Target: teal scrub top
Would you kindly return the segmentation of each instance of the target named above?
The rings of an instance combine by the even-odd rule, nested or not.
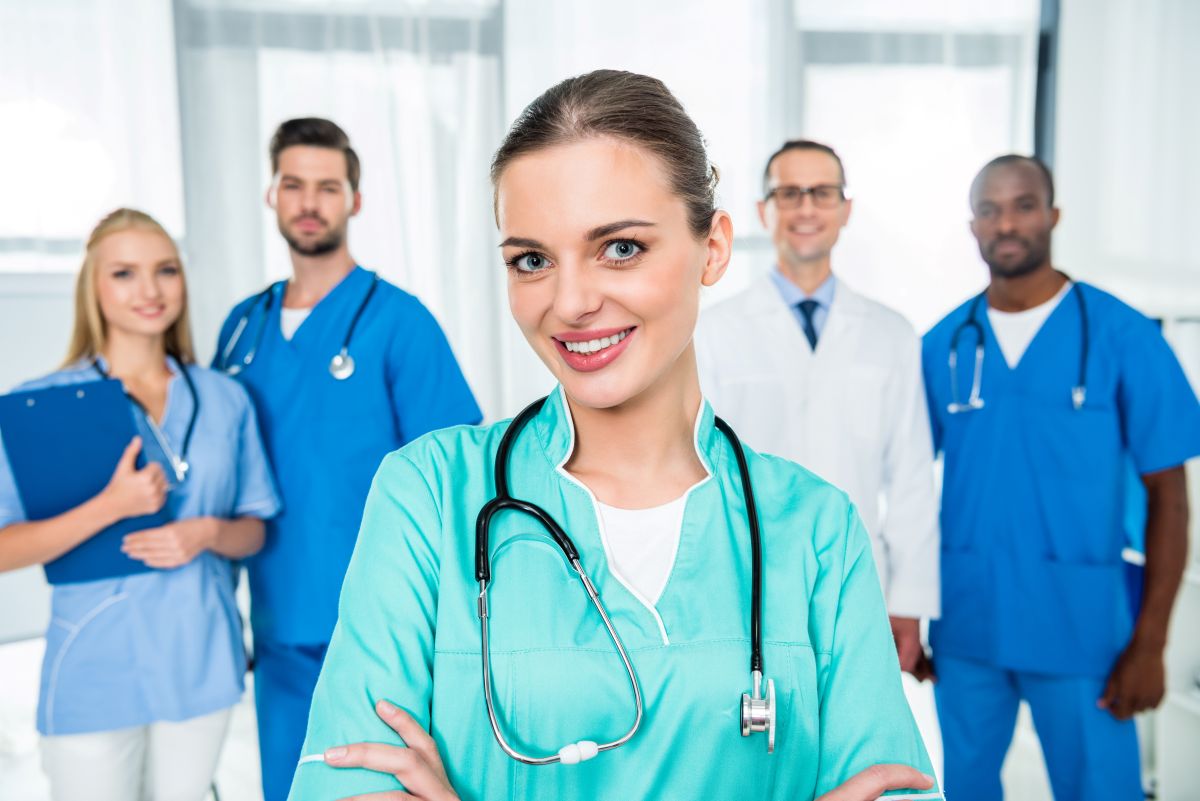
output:
[[[971,300],[952,312],[923,338],[923,368],[935,446],[945,456],[941,511],[943,612],[930,626],[933,652],[982,662],[1005,669],[1056,675],[1105,677],[1130,639],[1134,618],[1122,551],[1129,542],[1126,504],[1131,497],[1144,505],[1144,497],[1129,492],[1130,464],[1141,475],[1179,466],[1200,452],[1200,404],[1176,358],[1156,324],[1110,294],[1084,283],[1076,283],[1070,292],[1083,294],[1088,335],[1086,402],[1076,411],[1070,389],[1078,382],[1084,323],[1076,297],[1065,297],[1046,320],[1014,369],[1007,366],[982,302],[975,317],[983,329],[985,353],[981,385],[982,409],[950,415],[951,387],[947,361],[953,334],[969,316]],[[958,343],[957,397],[965,401],[971,389],[976,337],[965,329]]]
[[[340,602],[340,616],[313,698],[304,756],[363,740],[401,745],[400,739],[373,711],[377,698],[399,704],[433,733],[455,791],[464,799],[562,799],[629,798],[812,799],[876,763],[905,763],[932,775],[931,765],[902,691],[899,667],[867,535],[847,496],[792,462],[746,451],[761,517],[764,571],[763,634],[765,675],[776,681],[778,712],[777,752],[768,755],[765,735],[741,736],[740,698],[750,688],[749,655],[750,546],[746,512],[732,447],[714,427],[712,410],[704,403],[696,427],[696,449],[710,476],[690,490],[673,571],[656,607],[642,604],[609,570],[593,495],[562,468],[573,448],[574,428],[560,388],[516,440],[510,457],[512,494],[537,504],[565,525],[627,648],[644,693],[645,719],[630,742],[578,765],[527,766],[506,756],[493,738],[483,699],[474,555],[476,514],[493,493],[493,460],[508,423],[435,431],[387,457],[375,478]],[[526,754],[547,754],[581,738],[604,742],[625,734],[635,714],[627,675],[594,609],[560,551],[532,519],[506,513],[495,518],[490,539],[493,584],[489,588],[491,652],[496,707],[509,741]],[[301,760],[290,795],[291,800],[331,799],[401,787],[392,775]],[[942,798],[937,790],[888,792],[895,798]]]
[[[241,618],[236,605],[234,568],[228,559],[206,550],[185,566],[110,579],[54,585],[38,703],[37,728],[44,735],[64,735],[108,731],[166,721],[182,721],[232,706],[241,698],[246,664]],[[170,488],[165,509],[172,519],[181,520],[203,516],[272,518],[280,507],[252,405],[243,387],[216,371],[189,364],[200,407],[187,455],[190,468],[185,480]],[[175,360],[168,359],[171,376],[161,430],[178,454],[195,406]],[[26,520],[8,461],[0,446],[0,528]],[[87,360],[18,387],[25,390],[92,382],[101,377]],[[146,458],[161,463],[167,476],[173,477],[168,461],[140,412],[134,414]]]
[[[227,362],[238,365],[254,347],[254,359],[237,377],[253,399],[284,504],[283,512],[268,522],[264,549],[247,561],[251,592],[251,616],[255,637],[286,644],[327,644],[336,621],[338,594],[354,545],[371,479],[385,455],[428,431],[452,425],[480,422],[481,413],[445,336],[432,314],[413,296],[357,266],[316,305],[289,340],[282,338],[280,318],[285,281],[270,287],[270,304],[257,294],[234,307],[221,330],[213,366],[225,367],[223,356],[240,320],[247,322]],[[357,365],[352,377],[337,381],[328,371],[331,358],[340,351],[358,311],[362,310],[347,349]]]

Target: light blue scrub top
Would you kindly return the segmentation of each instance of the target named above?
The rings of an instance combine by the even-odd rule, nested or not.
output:
[[[349,379],[338,381],[328,371],[330,360],[341,348],[352,320],[370,290],[374,275],[358,266],[314,307],[290,340],[284,340],[279,326],[284,283],[277,284],[265,321],[258,295],[238,303],[225,322],[217,346],[218,361],[238,321],[248,314],[247,325],[229,360],[238,364],[254,344],[260,323],[265,326],[253,363],[238,375],[255,403],[268,452],[284,502],[284,511],[268,523],[265,549],[248,561],[255,636],[286,644],[327,644],[337,618],[337,597],[354,544],[371,479],[385,455],[426,432],[446,426],[480,421],[481,414],[438,322],[416,298],[382,279],[363,311],[348,348],[357,368]]]
[[[740,699],[750,688],[749,656],[750,546],[745,506],[732,447],[714,427],[712,409],[704,403],[696,427],[696,449],[710,476],[689,490],[674,567],[657,605],[646,605],[610,571],[592,493],[562,469],[573,448],[574,430],[560,389],[517,438],[510,457],[512,494],[542,506],[571,536],[627,649],[644,693],[645,718],[630,742],[579,765],[526,766],[506,756],[493,737],[483,700],[474,555],[476,513],[493,494],[494,454],[509,423],[435,431],[387,458],[376,475],[341,600],[341,615],[316,688],[303,755],[321,754],[328,747],[362,741],[400,744],[400,738],[376,716],[372,704],[381,697],[397,703],[433,732],[454,789],[466,801],[481,799],[811,799],[877,762],[906,763],[933,775],[902,690],[899,667],[867,535],[847,496],[792,462],[746,450],[761,520],[765,596],[762,615],[765,676],[775,679],[779,719],[775,754],[767,754],[765,734],[740,735]],[[625,734],[635,715],[630,683],[603,625],[561,552],[531,518],[501,513],[491,531],[490,639],[495,700],[505,733],[520,751],[545,755],[579,739],[610,740]],[[291,801],[330,799],[400,788],[393,776],[310,761],[298,766]],[[934,799],[938,792],[896,792],[887,797]]]
[[[185,566],[113,579],[53,586],[52,619],[47,633],[37,716],[37,730],[46,736],[104,731],[165,721],[181,721],[229,707],[240,699],[246,665],[241,622],[234,597],[235,579],[230,560],[206,551]],[[214,371],[191,364],[189,368],[201,406],[187,456],[190,468],[185,481],[169,491],[166,509],[173,519],[182,520],[199,516],[271,518],[280,506],[263,450],[254,411],[244,390],[236,382]],[[194,406],[176,361],[168,360],[172,372],[162,428],[170,445],[179,453]],[[26,520],[6,456],[0,451],[0,528]],[[18,387],[25,390],[95,381],[100,377],[88,361]],[[161,462],[169,478],[174,476],[141,413],[135,413],[146,457]]]
[[[993,334],[983,302],[975,316],[984,329],[985,357],[981,388],[984,409],[949,415],[950,390],[947,360],[953,331],[968,317],[970,301],[957,308],[923,338],[923,364],[935,445],[945,455],[941,514],[943,614],[931,627],[933,651],[1008,669],[1059,675],[1106,677],[1131,636],[1133,621],[1120,551],[1127,545],[1125,509],[1129,462],[1142,475],[1178,466],[1200,452],[1200,406],[1176,358],[1154,323],[1110,294],[1078,282],[1071,291],[1084,293],[1090,336],[1086,404],[1076,412],[1070,394],[1078,380],[1082,338],[1079,307],[1074,297],[1065,297],[1042,326],[1015,368],[1009,368]],[[976,339],[969,329],[960,336],[958,348],[958,399],[964,402],[971,389]]]

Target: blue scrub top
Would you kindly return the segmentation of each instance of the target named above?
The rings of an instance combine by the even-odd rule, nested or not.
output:
[[[53,586],[52,619],[46,638],[37,719],[38,731],[45,735],[77,734],[188,719],[229,707],[240,699],[246,665],[241,624],[234,595],[234,571],[228,559],[206,551],[185,566],[113,579]],[[177,521],[200,516],[270,518],[280,509],[252,406],[243,388],[218,372],[193,365],[187,367],[201,404],[187,456],[190,467],[186,480],[170,490],[166,508]],[[173,450],[180,451],[194,406],[177,363],[168,360],[172,371],[162,429]],[[26,520],[7,458],[0,447],[0,528]],[[82,362],[20,387],[26,390],[94,381],[100,378],[90,362]],[[140,412],[135,414],[147,457],[161,462],[169,478],[173,475]]]
[[[943,614],[930,628],[934,652],[982,661],[1003,668],[1061,675],[1106,676],[1132,633],[1133,620],[1120,553],[1127,543],[1125,523],[1129,463],[1142,475],[1178,466],[1200,453],[1200,406],[1175,356],[1154,323],[1112,295],[1078,282],[1071,291],[1084,293],[1089,337],[1086,404],[1074,410],[1070,389],[1078,382],[1083,323],[1076,298],[1064,299],[1045,322],[1015,368],[1008,368],[981,302],[976,318],[984,330],[985,357],[981,388],[984,409],[949,415],[950,375],[947,362],[952,335],[969,315],[970,301],[957,308],[923,338],[924,374],[935,445],[945,456],[941,514]],[[965,401],[971,389],[976,338],[968,328],[958,342],[958,398]]]
[[[372,476],[385,455],[424,433],[455,424],[480,422],[482,415],[436,320],[415,297],[381,279],[366,306],[362,306],[376,275],[358,266],[314,307],[289,341],[279,330],[284,283],[273,285],[268,309],[258,294],[237,304],[223,325],[217,346],[218,363],[239,320],[247,319],[242,335],[230,356],[230,363],[240,363],[263,331],[252,363],[238,375],[255,404],[286,508],[268,524],[265,549],[248,562],[255,635],[285,644],[328,643],[336,621],[338,594],[353,549]],[[341,349],[351,322],[361,306],[363,310],[348,348],[357,368],[349,379],[338,381],[328,371],[330,360]]]

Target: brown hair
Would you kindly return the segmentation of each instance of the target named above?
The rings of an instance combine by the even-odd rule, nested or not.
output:
[[[845,169],[841,159],[837,152],[830,146],[813,140],[798,139],[787,141],[768,158],[762,177],[763,195],[766,196],[769,190],[770,168],[775,159],[787,152],[795,150],[803,150],[820,152],[830,156],[837,164],[843,189],[846,185]]]
[[[178,256],[178,249],[174,241],[162,226],[150,215],[134,209],[120,208],[105,216],[95,227],[88,238],[83,261],[76,282],[73,330],[64,366],[68,366],[82,359],[95,357],[101,353],[106,343],[107,324],[102,315],[96,290],[97,246],[107,236],[127,230],[144,230],[159,234],[170,241]],[[186,278],[184,278],[184,302],[180,315],[164,333],[164,347],[167,353],[183,364],[193,363],[195,359],[187,305]],[[182,261],[179,262],[182,277]]]
[[[307,146],[327,148],[341,151],[346,159],[347,175],[352,191],[358,192],[361,170],[358,156],[351,146],[348,135],[335,123],[327,119],[311,117],[291,119],[280,124],[270,141],[269,152],[273,176],[278,172],[279,158],[282,151],[291,146]]]
[[[689,225],[696,237],[705,236],[710,230],[715,209],[715,191],[718,180],[718,171],[708,160],[702,135],[681,104],[660,80],[635,73],[611,70],[598,70],[565,80],[550,88],[526,107],[513,124],[491,163],[491,180],[495,189],[505,168],[515,159],[545,148],[585,138],[609,136],[644,148],[658,157],[666,169],[672,190],[687,206]]]

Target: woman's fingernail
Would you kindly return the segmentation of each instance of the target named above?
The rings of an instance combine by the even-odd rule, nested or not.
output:
[[[923,779],[932,786],[935,781],[933,777],[927,774],[922,773]]]
[[[386,700],[380,699],[377,703],[377,709],[381,714],[389,716],[393,715],[397,712],[397,708]]]
[[[328,748],[324,753],[324,757],[327,762],[334,761],[334,762],[339,761],[345,757],[347,753],[347,747],[338,747]]]

